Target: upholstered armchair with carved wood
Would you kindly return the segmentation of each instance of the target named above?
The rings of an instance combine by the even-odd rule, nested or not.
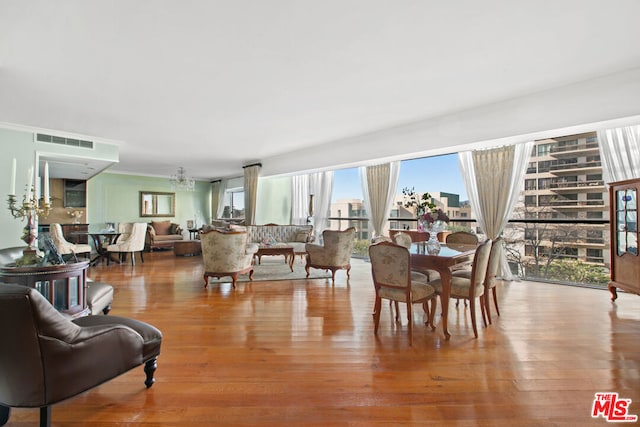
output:
[[[347,279],[349,279],[351,266],[350,261],[353,249],[355,234],[355,228],[351,227],[343,231],[333,230],[324,230],[322,234],[323,238],[323,245],[307,243],[306,248],[307,255],[305,268],[308,278],[310,274],[310,268],[329,270],[332,272],[332,282],[335,282],[335,274],[337,270],[346,269]]]
[[[254,255],[258,250],[258,245],[253,243],[248,243],[248,233],[245,231],[222,231],[213,229],[200,234],[203,261],[204,265],[204,288],[208,286],[209,277],[219,278],[227,276],[232,277],[232,282],[234,289],[236,284],[238,275],[243,274],[248,274],[251,281],[254,269],[253,264]]]

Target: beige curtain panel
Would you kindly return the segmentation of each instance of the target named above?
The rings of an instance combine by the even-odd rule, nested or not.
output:
[[[255,225],[256,204],[258,184],[258,180],[261,167],[260,163],[252,165],[244,166],[244,190],[245,212],[245,225]]]

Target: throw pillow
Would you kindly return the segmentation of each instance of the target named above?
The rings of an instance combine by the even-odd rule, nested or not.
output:
[[[152,221],[151,224],[155,230],[156,234],[159,235],[168,235],[170,230],[171,224],[169,220],[165,221]]]
[[[308,239],[308,233],[306,232],[297,232],[295,236],[295,242],[299,242],[306,243]]]
[[[169,235],[170,234],[180,234],[179,232],[179,228],[180,228],[179,224],[173,223],[172,223],[170,227]]]

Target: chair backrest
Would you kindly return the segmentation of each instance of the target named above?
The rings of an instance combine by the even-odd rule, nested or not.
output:
[[[134,223],[128,222],[118,223],[118,230],[117,230],[120,235],[118,238],[118,241],[121,242],[130,238],[133,228]]]
[[[75,251],[75,245],[67,241],[64,237],[62,229],[60,223],[51,223],[49,229],[49,233],[52,240],[57,249],[60,254],[69,254]]]
[[[323,244],[326,249],[331,250],[334,254],[334,259],[339,262],[348,263],[352,255],[355,236],[355,228],[351,227],[341,231],[337,230],[331,230],[327,229],[322,232],[323,240]]]
[[[455,232],[450,234],[446,236],[446,243],[449,244],[478,245],[478,238],[475,234],[462,231],[458,231],[460,232]]]
[[[147,223],[134,223],[131,228],[131,232],[128,239],[120,240],[120,236],[114,245],[110,246],[109,250],[121,252],[139,252],[144,250],[147,226]]]
[[[62,316],[39,292],[32,288],[18,285],[0,284],[0,332],[2,339],[0,350],[0,400],[4,405],[32,407],[49,405],[56,386],[50,383],[51,377],[57,380],[51,371],[46,375],[47,370],[61,363],[61,354],[57,354],[55,358],[48,357],[47,347],[63,341],[68,342],[79,333],[79,327]]]
[[[485,280],[487,288],[493,287],[497,275],[498,275],[502,257],[504,241],[502,237],[498,237],[493,241],[490,253],[489,258]]]
[[[484,282],[487,272],[487,268],[491,249],[492,245],[492,241],[488,239],[483,242],[479,244],[476,250],[474,257],[472,268],[471,278],[472,282],[472,289],[480,285]]]
[[[231,272],[244,268],[247,259],[248,231],[222,231],[213,229],[206,232],[202,232],[200,236],[202,251],[202,255],[205,271],[215,271],[220,272],[224,271]]]
[[[380,242],[369,247],[369,255],[371,264],[373,281],[377,290],[382,287],[403,288],[408,288],[411,282],[410,261],[410,254],[407,248],[390,242]]]
[[[410,248],[412,244],[412,240],[411,236],[406,233],[400,232],[399,232],[394,235],[393,239],[396,244],[404,247],[408,249],[410,249]]]

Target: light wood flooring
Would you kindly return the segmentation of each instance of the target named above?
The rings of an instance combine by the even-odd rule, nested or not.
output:
[[[90,267],[90,277],[116,287],[112,314],[142,319],[162,329],[164,336],[154,387],[145,390],[142,366],[80,396],[52,407],[53,426],[365,426],[433,425],[478,426],[606,426],[604,418],[590,418],[595,392],[613,391],[632,401],[629,413],[640,415],[640,296],[621,293],[615,305],[606,291],[528,282],[501,283],[498,290],[502,315],[487,328],[479,327],[479,338],[474,340],[467,308],[451,306],[449,318],[452,340],[444,341],[440,324],[434,333],[424,326],[421,307],[415,306],[414,347],[409,346],[406,315],[402,307],[402,324],[395,324],[388,304],[384,303],[378,337],[374,336],[372,314],[374,295],[368,262],[355,259],[349,285],[344,271],[338,271],[335,285],[326,279],[240,283],[234,291],[228,283],[204,288],[200,257],[176,257],[169,251],[145,254],[145,264]],[[38,409],[14,409],[8,426],[37,425]],[[302,261],[297,257],[294,269],[303,269]]]

